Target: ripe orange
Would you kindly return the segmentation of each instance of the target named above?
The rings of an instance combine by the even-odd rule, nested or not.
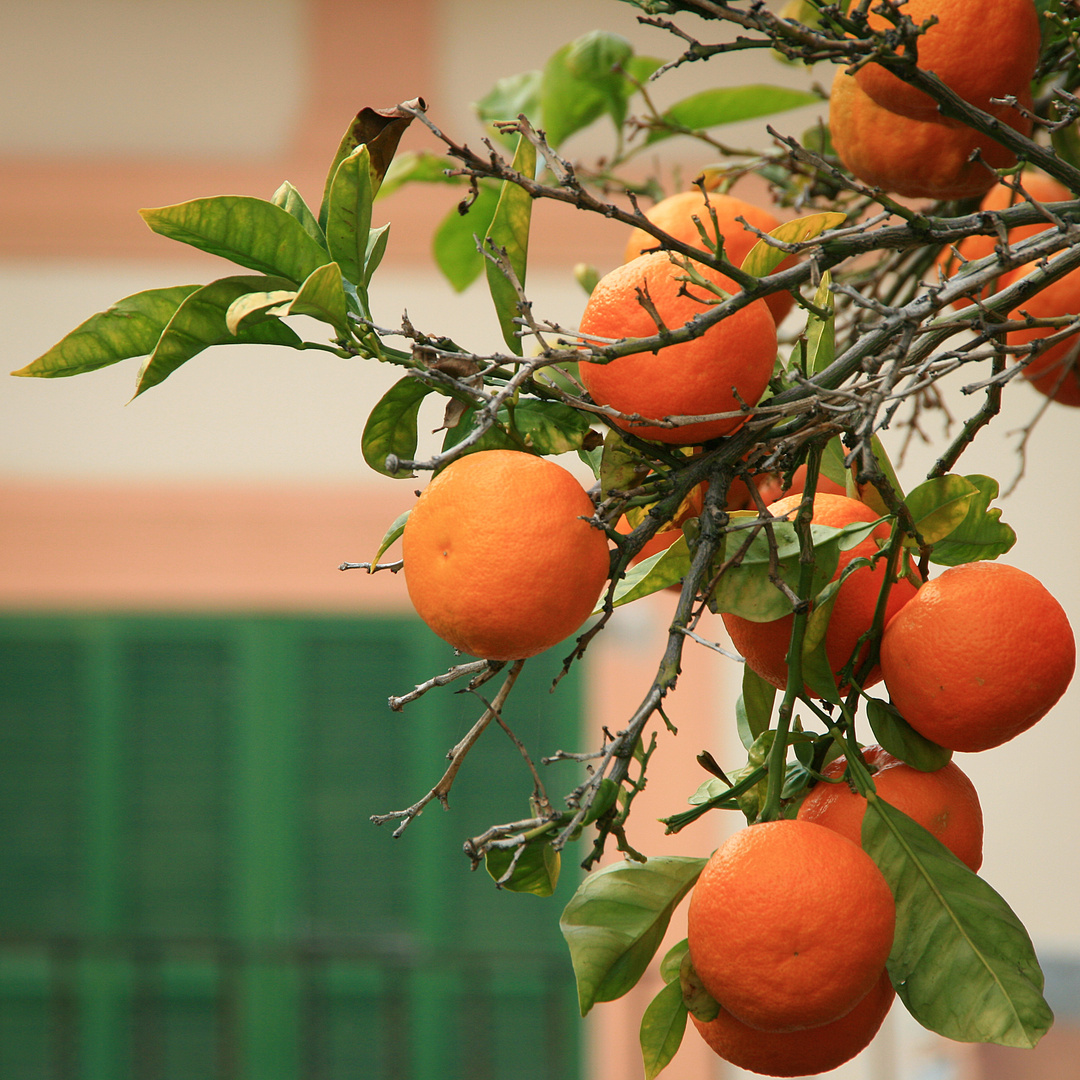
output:
[[[944,249],[938,259],[938,264],[946,276],[950,277],[956,274],[966,261],[974,261],[992,254],[1000,241],[997,236],[973,235],[965,238],[955,245],[956,253],[950,248]],[[1042,204],[1070,200],[1074,197],[1062,184],[1043,173],[1029,170],[1020,177],[1022,185],[1035,201]],[[996,212],[1017,204],[1023,198],[1005,183],[998,183],[988,191],[979,207],[982,211]],[[1012,245],[1054,226],[1049,222],[1013,227],[1008,233],[1008,243]],[[954,307],[961,308],[971,302],[966,297],[954,301]],[[1015,271],[1003,277],[1002,285],[1013,279]],[[979,295],[984,298],[993,291],[988,285]]]
[[[883,971],[872,989],[849,1013],[839,1019],[821,1026],[789,1032],[765,1032],[749,1027],[724,1010],[711,1022],[702,1022],[691,1014],[691,1019],[701,1036],[719,1057],[740,1068],[768,1076],[783,1077],[802,1077],[831,1071],[853,1058],[869,1045],[880,1028],[894,1001],[895,993],[887,972]]]
[[[862,750],[865,760],[877,769],[873,777],[877,793],[887,802],[927,829],[973,871],[977,872],[982,863],[983,819],[978,795],[969,778],[952,761],[934,772],[922,772],[899,760],[876,744]],[[834,830],[860,845],[862,824],[867,800],[847,784],[818,782],[807,795],[798,812],[799,819],[818,823]],[[840,756],[823,770],[823,776],[841,778],[848,762]]]
[[[769,211],[731,195],[714,192],[709,193],[707,206],[702,192],[696,188],[664,198],[644,214],[650,221],[686,244],[706,250],[693,217],[697,216],[711,241],[716,239],[709,207],[715,212],[719,231],[724,241],[723,257],[734,266],[740,266],[759,238],[735,219],[740,217],[756,228],[768,233],[780,225],[780,221]],[[635,228],[627,242],[623,261],[629,262],[646,250],[656,248],[659,242],[641,228]],[[787,292],[773,294],[765,299],[778,325],[794,304],[793,297]],[[777,267],[777,271],[787,268],[795,263],[795,256],[789,256]]]
[[[1071,681],[1075,664],[1075,641],[1066,614],[1056,600],[1034,576],[1009,565],[982,561],[952,567],[924,585],[886,627],[881,646],[881,667],[892,701],[911,726],[933,742],[956,751],[973,752],[998,746],[1032,726],[1058,701]]]
[[[844,581],[836,595],[825,638],[825,652],[833,671],[839,673],[855,650],[859,638],[870,629],[886,570],[884,559],[879,559],[875,565],[858,568]],[[780,689],[786,687],[787,675],[786,657],[792,632],[793,616],[788,615],[774,621],[756,622],[734,613],[723,613],[722,617],[732,642],[753,671]],[[859,521],[874,522],[880,515],[863,503],[843,495],[815,493],[813,519],[814,524],[842,527]],[[883,522],[872,533],[853,548],[841,552],[834,580],[854,558],[874,556],[879,551],[874,539],[886,540],[889,535],[889,525]],[[886,624],[915,594],[915,588],[905,577],[891,586],[885,613]],[[796,512],[802,495],[790,495],[767,507],[774,517]],[[871,686],[881,679],[880,671],[875,667],[865,679],[864,686]],[[859,656],[867,652],[864,644]]]
[[[855,79],[839,71],[833,81],[828,122],[834,149],[846,168],[862,182],[901,196],[914,198],[957,199],[983,195],[998,179],[993,171],[1016,164],[1014,154],[996,142],[966,127],[912,119],[888,111],[863,92]],[[989,105],[986,109],[1007,125],[1025,134],[1030,134],[1031,122],[1010,106]],[[1031,105],[1030,93],[1025,91],[1020,103]],[[968,159],[978,150],[983,161]]]
[[[935,74],[961,98],[985,110],[991,98],[1018,95],[1029,88],[1039,56],[1041,41],[1039,18],[1033,0],[994,0],[990,3],[974,3],[970,0],[907,0],[898,12],[909,17],[917,27],[934,15],[939,21],[917,39],[918,68]],[[930,122],[941,117],[933,98],[900,79],[878,64],[869,62],[854,75],[862,91],[883,108],[913,119]],[[888,18],[870,11],[869,25],[878,31],[894,28]]]
[[[527,453],[490,449],[456,459],[427,485],[408,518],[402,536],[404,572],[410,599],[421,618],[437,634],[459,650],[486,659],[507,661],[531,656],[553,646],[578,629],[592,611],[608,576],[609,559],[606,535],[585,521],[595,511],[591,500],[574,476],[556,463]]]
[[[766,303],[758,299],[708,329],[701,337],[664,347],[656,353],[636,353],[605,364],[582,362],[579,367],[580,378],[595,402],[651,419],[740,411],[740,401],[751,407],[759,401],[771,376],[776,355],[776,329]],[[613,339],[653,337],[658,328],[647,310],[638,302],[639,292],[645,289],[668,330],[678,329],[691,319],[708,311],[717,297],[684,281],[686,271],[671,262],[666,252],[654,252],[621,265],[600,280],[592,292],[581,321],[581,334]],[[674,444],[696,444],[731,433],[744,423],[744,415],[665,428],[620,421],[618,426],[643,438]],[[703,276],[728,292],[738,290],[725,276],[696,263]]]
[[[691,961],[704,987],[721,1006],[742,1022],[762,1031],[794,1031],[830,1023],[849,1013],[874,987],[889,955],[894,935],[895,906],[891,890],[871,857],[844,836],[811,822],[788,819],[749,826],[733,835],[710,858],[692,892],[688,912],[688,942]]]
[[[1049,347],[1029,362],[1022,370],[1022,375],[1041,393],[1064,405],[1080,406],[1080,336],[1072,336]],[[1080,270],[1073,270],[1020,304],[1009,315],[1010,320],[1023,319],[1025,314],[1038,318],[1080,314]],[[1055,328],[1034,328],[1010,331],[1006,336],[1008,345],[1024,344],[1055,333]],[[1000,282],[1004,285],[1033,271],[1037,264],[1029,263],[1003,276]]]

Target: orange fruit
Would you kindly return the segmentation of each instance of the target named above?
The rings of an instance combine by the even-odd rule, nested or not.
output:
[[[692,892],[688,910],[688,945],[692,964],[706,991],[738,1020],[761,1031],[794,1031],[830,1023],[849,1013],[874,987],[889,955],[894,935],[895,906],[891,890],[873,860],[858,846],[836,832],[809,822],[787,819],[753,825],[734,834],[710,858]]]
[[[980,196],[998,181],[993,169],[1007,168],[1016,163],[1013,153],[988,137],[966,127],[912,119],[887,111],[862,91],[854,78],[839,71],[834,79],[830,101],[829,122],[833,148],[847,169],[865,183],[904,197],[944,200]],[[989,105],[986,110],[1025,135],[1030,133],[1031,121],[1009,106]],[[1030,93],[1025,91],[1020,103],[1031,105]],[[978,150],[983,161],[968,159]]]
[[[845,1016],[821,1026],[789,1032],[764,1032],[748,1026],[724,1010],[711,1022],[702,1022],[691,1014],[690,1018],[702,1037],[718,1056],[737,1067],[763,1075],[779,1077],[802,1077],[831,1071],[853,1058],[870,1044],[893,1004],[895,993],[887,972],[883,971],[869,993]]]
[[[1022,375],[1041,393],[1064,405],[1080,406],[1080,369],[1077,362],[1080,357],[1080,336],[1075,335],[1050,346],[1033,358],[1022,370]],[[1025,314],[1038,318],[1080,314],[1080,270],[1073,270],[1017,306],[1009,315],[1010,320],[1024,319]],[[1006,336],[1008,345],[1013,346],[1030,342],[1055,333],[1056,328],[1032,328],[1009,331]],[[1033,271],[1038,264],[1033,262],[1025,265],[1002,277],[1001,284],[1005,285]]]
[[[879,594],[886,574],[885,559],[880,559],[872,566],[865,566],[851,572],[836,594],[825,637],[825,653],[834,672],[840,672],[854,651],[859,638],[870,629]],[[793,615],[766,622],[757,622],[726,611],[722,617],[733,644],[753,671],[780,689],[786,687],[787,675],[786,657],[792,633]],[[879,515],[863,503],[843,495],[820,493],[814,497],[813,523],[835,527],[878,520]],[[841,552],[834,580],[854,558],[871,558],[879,551],[874,539],[886,540],[891,530],[884,521],[871,534],[852,548]],[[885,613],[886,624],[915,594],[915,588],[905,577],[891,586]],[[773,516],[794,515],[803,496],[796,494],[781,499],[767,508]],[[875,666],[862,684],[868,687],[881,680],[881,672]],[[866,656],[865,644],[859,656]]]
[[[977,872],[982,863],[983,819],[978,795],[969,778],[952,762],[933,772],[920,771],[901,761],[876,744],[861,751],[867,763],[877,768],[872,780],[880,797],[927,829],[973,871]],[[861,830],[867,800],[846,783],[818,782],[804,799],[798,812],[799,819],[818,823],[834,830],[861,846]],[[840,779],[847,765],[845,756],[836,759],[823,770],[823,776]]]
[[[915,597],[887,624],[881,646],[881,669],[892,701],[908,723],[927,738],[954,751],[975,752],[998,746],[1032,726],[1059,700],[1072,679],[1075,663],[1075,642],[1068,619],[1060,604],[1035,577],[1017,568],[996,562],[982,561],[951,567],[919,589]]]
[[[935,15],[939,22],[917,38],[918,68],[936,75],[960,97],[986,111],[992,97],[999,98],[1028,90],[1038,61],[1042,35],[1037,10],[1032,0],[994,0],[980,3],[969,0],[907,0],[898,12],[909,17],[917,27]],[[875,63],[868,63],[854,75],[861,90],[883,108],[900,115],[922,121],[932,121],[940,117],[935,100]],[[870,11],[869,26],[878,31],[892,29],[894,24],[882,15]]]
[[[529,657],[556,644],[579,628],[594,608],[608,575],[609,559],[607,536],[584,521],[595,513],[592,501],[573,475],[552,461],[520,451],[488,450],[458,458],[432,479],[409,514],[402,537],[404,573],[409,596],[418,614],[433,631],[457,649],[485,659],[509,661]]]
[[[1000,241],[996,235],[973,235],[965,238],[955,245],[956,253],[951,247],[944,249],[938,259],[938,264],[946,276],[950,277],[956,274],[965,263],[991,255]],[[1035,201],[1043,204],[1070,200],[1074,197],[1064,185],[1043,173],[1035,171],[1027,171],[1020,178],[1022,185]],[[980,210],[992,212],[1000,211],[1023,201],[1021,195],[1003,183],[998,183],[987,192],[980,205]],[[1054,226],[1049,221],[1016,227],[1008,231],[1008,243],[1012,245]],[[970,303],[970,299],[962,298],[954,302],[954,307],[961,308]],[[979,295],[984,298],[994,291],[988,285]],[[1016,275],[1014,270],[1006,276],[1010,281]]]
[[[605,363],[581,362],[579,376],[595,402],[650,419],[740,411],[740,402],[752,407],[759,401],[771,376],[776,355],[776,326],[765,302],[758,299],[714,325],[698,338],[661,348],[657,353],[636,353]],[[652,316],[638,301],[639,291],[645,290],[668,330],[680,328],[689,320],[708,311],[717,297],[685,281],[685,270],[671,262],[666,252],[655,252],[623,264],[601,279],[590,296],[579,327],[583,335],[614,339],[653,337],[658,331]],[[616,420],[619,427],[640,437],[666,443],[695,444],[731,433],[744,423],[744,415],[699,422],[668,428]],[[738,290],[728,278],[697,263],[702,276],[729,292]]]
[[[716,239],[709,208],[715,212],[719,231],[724,241],[723,258],[738,268],[760,238],[735,219],[742,217],[752,226],[769,233],[781,223],[770,211],[728,194],[709,192],[707,207],[703,193],[695,188],[665,198],[646,211],[645,215],[650,221],[682,242],[694,247],[706,250],[693,217],[697,216],[711,241]],[[627,242],[623,261],[629,262],[646,250],[658,247],[658,241],[642,229],[635,228]],[[774,293],[765,300],[778,325],[788,313],[795,302],[790,293]],[[787,256],[777,268],[777,272],[795,264],[795,256]]]

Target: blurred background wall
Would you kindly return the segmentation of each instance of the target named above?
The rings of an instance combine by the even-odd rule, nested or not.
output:
[[[556,900],[501,894],[458,853],[462,838],[523,813],[524,771],[496,740],[465,771],[446,814],[433,808],[395,841],[366,818],[414,802],[438,777],[441,757],[477,714],[478,702],[444,693],[393,715],[382,704],[453,661],[411,615],[400,579],[338,573],[341,561],[370,559],[387,524],[410,504],[413,486],[373,474],[359,453],[363,418],[397,373],[360,361],[236,345],[206,352],[130,404],[138,360],[75,379],[7,379],[0,390],[0,690],[0,1074],[5,1080],[242,1077],[258,1080],[354,1077],[636,1078],[636,1026],[653,986],[597,1010],[582,1033],[556,914],[575,883],[571,851]],[[613,0],[48,0],[6,0],[0,17],[0,320],[5,371],[24,366],[84,319],[134,291],[230,274],[220,261],[150,234],[135,210],[220,193],[268,196],[286,179],[317,204],[327,163],[357,109],[425,97],[433,121],[462,140],[482,136],[469,104],[499,78],[541,65],[555,48],[598,26],[627,35],[640,53],[672,58],[681,44]],[[954,1046],[928,1036],[896,1010],[872,1049],[836,1075],[856,1080],[1061,1076],[1078,1001],[1076,882],[1075,688],[1037,728],[1000,750],[960,761],[982,793],[987,829],[985,873],[1026,923],[1044,960],[1061,1024],[1034,1054]],[[599,723],[622,724],[651,681],[670,600],[655,596],[613,622],[574,677],[549,696],[552,659],[534,662],[534,684],[518,698],[518,733],[536,753],[587,748]],[[459,196],[451,187],[413,185],[376,204],[376,219],[392,223],[388,253],[371,290],[383,326],[410,321],[482,351],[501,347],[483,285],[457,295],[433,267],[429,237]],[[739,669],[701,648],[691,653],[669,710],[680,738],[665,735],[634,838],[646,851],[706,854],[735,822],[706,822],[670,841],[646,822],[679,808],[701,778],[693,757],[701,748],[738,762],[732,715]],[[1007,560],[1039,576],[1080,623],[1080,581],[1075,568],[1075,414],[1050,407],[1027,440],[1028,472],[1001,506],[1021,537]],[[621,258],[624,230],[562,206],[535,207],[528,292],[542,315],[574,325],[585,299],[570,272],[580,260],[606,271]],[[709,85],[767,81],[805,86],[814,76],[745,53],[681,69],[655,92],[660,106]],[[1018,436],[1041,402],[1018,386],[1001,417],[964,457],[965,470],[1014,479]],[[672,1073],[687,1078],[733,1077],[689,1035]],[[658,159],[671,191],[689,182],[709,157],[672,146]],[[915,434],[901,476],[912,481],[933,462],[933,449]],[[611,147],[600,124],[576,137],[568,150],[591,158]],[[762,123],[724,131],[729,145],[768,146]],[[823,113],[815,106],[780,117],[782,128],[799,134]],[[439,150],[434,137],[414,123],[402,148]],[[555,774],[553,791],[569,790],[578,778]],[[955,416],[969,404],[953,386]]]

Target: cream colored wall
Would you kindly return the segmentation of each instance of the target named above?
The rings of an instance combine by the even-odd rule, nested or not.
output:
[[[312,60],[303,50],[306,5],[297,0],[210,0],[167,5],[190,16],[180,32],[170,23],[170,41],[184,41],[183,70],[152,65],[161,78],[145,78],[147,57],[161,57],[163,4],[7,1],[0,12],[0,89],[12,106],[0,120],[0,158],[67,146],[77,162],[91,150],[152,158],[162,148],[158,121],[170,119],[169,152],[248,161],[270,147],[280,148],[302,106]],[[70,380],[8,380],[0,386],[0,476],[41,485],[149,480],[306,485],[329,483],[357,493],[398,487],[361,464],[360,435],[366,411],[397,373],[321,355],[232,346],[197,357],[156,390],[127,405],[138,361]],[[985,877],[1007,897],[1043,951],[1080,954],[1076,909],[1079,801],[1071,764],[1080,754],[1076,686],[1045,721],[1011,744],[961,761],[982,792],[987,823]],[[608,0],[443,0],[433,6],[439,68],[418,81],[435,117],[450,130],[466,131],[470,93],[500,76],[541,64],[553,48],[596,25],[618,29],[649,53],[673,55],[675,44],[666,34],[635,26],[632,6]],[[204,258],[137,262],[96,259],[78,240],[64,257],[4,256],[0,239],[0,323],[6,368],[24,365],[79,321],[125,294],[156,285],[207,280],[224,265]],[[1080,582],[1075,559],[1077,413],[1051,407],[1030,439],[1028,476],[1001,506],[1021,538],[1006,560],[1037,574],[1058,597],[1080,629]],[[425,261],[401,262],[392,252],[372,291],[379,318],[392,326],[406,307],[415,324],[452,336],[478,350],[499,347],[483,285],[456,296]],[[725,760],[738,761],[731,717],[737,669],[709,654],[695,654],[688,666],[696,707],[670,757],[678,765],[661,790],[679,799],[699,782],[692,757],[704,744],[723,748]],[[928,1038],[897,1010],[885,1034],[868,1054],[835,1075],[839,1080],[961,1076],[960,1050]],[[598,651],[598,664],[619,665],[620,694],[628,700],[647,685],[665,612],[660,597],[623,616]],[[1007,484],[1015,469],[1013,430],[1025,423],[1042,400],[1023,386],[1006,396],[1006,411],[964,456],[963,469],[991,473]],[[634,1008],[600,1005],[594,1028],[594,1080],[636,1078]],[[551,246],[529,284],[538,313],[573,323],[583,300],[566,269],[579,256],[562,241]],[[759,54],[749,52],[686,70],[685,93],[721,76],[725,83],[796,78],[791,68],[768,69]],[[388,201],[400,236],[412,220],[427,224],[453,202],[440,188]],[[679,1080],[711,1080],[723,1071],[693,1048],[672,1067]],[[622,242],[582,227],[590,259],[614,261]],[[930,449],[915,444],[903,476],[912,483],[933,458]],[[366,102],[364,64],[356,65],[354,108]],[[801,110],[780,122],[801,132],[813,110]],[[240,69],[222,57],[235,42],[242,42]],[[972,402],[956,395],[955,416],[964,417]],[[196,107],[177,109],[176,85]],[[707,851],[716,833],[688,839]],[[110,58],[105,70],[87,60],[94,55]],[[731,142],[752,136],[725,132]],[[424,253],[422,237],[409,251]]]

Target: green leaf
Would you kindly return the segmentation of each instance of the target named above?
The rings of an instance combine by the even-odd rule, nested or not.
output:
[[[825,212],[792,219],[770,231],[768,235],[785,243],[802,243],[813,239],[830,228],[837,227],[846,220],[846,215],[838,212]],[[788,254],[782,250],[769,245],[763,240],[758,240],[745,257],[741,269],[757,278],[770,275]]]
[[[619,432],[612,428],[605,432],[599,472],[602,498],[606,499],[615,491],[626,491],[635,486],[648,470],[639,452],[629,445]]]
[[[678,583],[687,575],[691,562],[691,556],[685,534],[680,533],[667,548],[629,567],[615,587],[612,603],[616,607],[624,605]],[[593,615],[603,610],[605,598],[601,598]]]
[[[313,317],[334,327],[340,338],[350,337],[347,313],[347,300],[341,270],[336,262],[330,262],[318,268],[304,281],[291,304],[289,314]]]
[[[456,206],[438,226],[433,237],[433,255],[439,268],[455,290],[461,292],[471,284],[484,270],[486,260],[478,248],[478,239],[487,234],[499,200],[498,186],[481,184],[477,197],[464,216]]]
[[[954,474],[950,474],[925,481],[908,494],[905,501],[916,527],[926,543],[932,545],[949,536],[967,517],[972,499],[978,492],[976,486],[965,478]],[[908,536],[907,541],[911,546],[915,546],[915,541]]]
[[[720,1006],[705,988],[693,965],[689,951],[687,951],[680,965],[679,979],[683,1002],[690,1014],[700,1021],[707,1023],[716,1019],[720,1011]]]
[[[926,1028],[953,1040],[1029,1048],[1035,1046],[1054,1021],[1052,1013],[1042,995],[1043,979],[1031,941],[1022,923],[998,894],[972,872],[927,831],[872,792],[863,823],[862,842],[885,876],[897,901],[897,927],[888,969],[897,992],[914,1018]]]
[[[385,110],[378,110],[366,107],[360,111],[350,124],[340,142],[326,178],[319,217],[320,224],[325,228],[328,218],[331,190],[339,165],[362,145],[367,145],[371,172],[370,180],[372,192],[376,195],[393,160],[400,139],[413,119],[412,114],[399,105]],[[425,109],[422,98],[404,104]]]
[[[834,436],[826,443],[822,453],[820,472],[836,483],[846,487],[850,477],[850,472],[845,463],[845,451],[839,436]]]
[[[792,613],[791,601],[770,581],[771,560],[769,543],[765,528],[761,528],[753,536],[738,565],[730,566],[719,579],[714,595],[716,610],[734,613],[755,622],[768,622]],[[811,531],[815,549],[815,567],[812,590],[815,595],[831,580],[838,564],[841,540],[852,528],[839,529],[812,524]],[[799,540],[793,524],[788,521],[775,521],[772,526],[776,544],[779,575],[793,590],[797,588],[799,577]],[[725,550],[719,561],[733,556],[746,542],[744,533],[740,530],[728,534]],[[732,520],[756,518],[754,511],[731,513]]]
[[[404,531],[405,525],[411,512],[411,508],[398,516],[387,529],[374,556],[370,561],[374,565],[396,540],[400,538]]]
[[[619,792],[621,788],[619,784],[604,776],[601,780],[596,793],[582,822],[584,826],[592,823],[602,816],[615,805]]]
[[[370,157],[367,146],[360,146],[339,164],[330,188],[326,222],[326,235],[331,257],[338,263],[344,278],[357,285],[366,285],[365,266],[374,195],[371,182]]]
[[[677,982],[680,977],[681,967],[684,959],[688,954],[688,939],[684,938],[669,949],[660,963],[659,970],[662,980],[666,983]]]
[[[748,665],[743,664],[742,692],[736,704],[736,717],[738,733],[745,748],[749,749],[763,732],[769,730],[776,691],[775,686],[755,673]]]
[[[676,129],[695,131],[769,115],[811,104],[819,104],[821,99],[817,94],[764,84],[752,84],[737,87],[712,89],[699,92],[681,100],[663,112],[661,119]],[[655,143],[681,132],[672,130],[658,129],[649,133],[645,144]]]
[[[514,429],[523,436],[528,446],[540,455],[549,456],[575,451],[580,448],[591,428],[586,414],[562,403],[528,399],[521,399],[512,411]],[[511,414],[508,410],[500,410],[499,418],[508,422]]]
[[[679,982],[667,983],[647,1007],[642,1017],[639,1033],[639,1041],[643,1059],[645,1080],[652,1080],[670,1063],[680,1046],[686,1027],[688,1012]]]
[[[411,460],[417,448],[417,420],[420,404],[433,389],[416,378],[406,376],[391,387],[373,408],[364,427],[361,444],[362,454],[368,465],[378,473],[396,478],[404,478],[416,475],[408,470],[389,471],[386,466],[388,456],[393,455],[404,460]]]
[[[390,222],[380,227],[370,230],[365,252],[364,277],[365,284],[370,282],[372,276],[384,257],[388,242]]]
[[[537,119],[540,114],[542,72],[534,70],[512,75],[499,80],[486,95],[473,105],[479,118],[488,125],[515,120],[520,114]],[[512,137],[496,131],[495,136],[503,141],[512,141]]]
[[[272,202],[283,209],[300,222],[305,232],[325,250],[327,250],[325,235],[316,218],[296,188],[286,180],[279,188],[272,197]]]
[[[231,334],[237,334],[242,323],[249,326],[257,322],[263,322],[288,313],[290,303],[297,294],[292,290],[272,290],[274,291],[246,293],[232,302],[226,312],[226,325]]]
[[[507,414],[502,409],[498,418],[500,422],[489,428],[476,442],[471,444],[463,453],[468,454],[494,449],[525,450],[524,446],[513,438],[507,431],[505,425]],[[461,442],[476,428],[476,410],[468,407],[462,414],[457,424],[447,429],[442,448],[444,452]]]
[[[300,348],[304,345],[294,331],[278,319],[252,322],[239,327],[235,336],[228,328],[226,318],[229,307],[238,298],[252,292],[267,292],[288,287],[289,282],[281,278],[236,276],[217,280],[196,290],[186,297],[176,310],[137,377],[135,397],[162,381],[189,359],[212,345],[239,343],[271,344]]]
[[[519,285],[525,285],[532,200],[528,193],[516,184],[504,180],[493,218],[485,236],[484,250],[490,253],[504,251]],[[489,258],[485,262],[488,284],[504,339],[509,349],[516,355],[522,356],[522,345],[514,320],[520,314],[518,293],[507,274]],[[528,140],[520,136],[512,167],[522,175],[533,178],[536,168],[536,147]]]
[[[807,375],[811,377],[829,366],[835,358],[835,304],[831,288],[831,272],[825,271],[814,298],[814,305],[829,313],[827,319],[822,319],[812,313],[807,316],[807,348],[806,359]]]
[[[247,196],[215,196],[164,207],[139,210],[140,214],[154,232],[232,261],[256,272],[284,278],[295,287],[308,277],[311,272],[328,260],[326,251],[289,212],[267,201]]]
[[[939,746],[927,739],[911,727],[892,704],[872,697],[866,700],[866,714],[877,741],[887,752],[919,771],[932,772],[944,767],[952,759],[952,751]]]
[[[611,116],[616,128],[620,127],[626,116],[626,102],[635,89],[625,75],[612,69],[616,64],[625,65],[632,57],[632,45],[622,36],[600,31],[593,31],[559,49],[549,59],[543,70],[540,93],[542,122],[549,144],[557,148],[569,136],[586,127],[606,113]]]
[[[930,555],[930,561],[940,565],[951,566],[974,561],[995,559],[1010,550],[1016,540],[1016,534],[1011,527],[1000,521],[1002,511],[998,508],[989,509],[989,503],[998,496],[998,482],[991,477],[975,474],[964,477],[978,490],[969,503],[966,517],[948,536],[934,545]]]
[[[694,885],[707,859],[670,856],[653,858],[646,863],[619,863],[606,866],[585,878],[563,912],[559,925],[570,949],[577,985],[581,1015],[586,1015],[595,1003],[617,999],[635,986],[657,950],[676,906]]]
[[[465,179],[460,176],[448,176],[447,172],[453,164],[444,156],[431,153],[410,151],[402,154],[393,161],[376,195],[376,200],[389,196],[409,182],[419,182],[458,185],[465,183]]]
[[[543,897],[553,895],[558,881],[560,868],[560,853],[551,847],[550,838],[528,844],[519,857],[512,874],[507,880],[499,881],[510,868],[516,849],[490,848],[485,856],[485,868],[494,881],[500,882],[500,887],[509,891],[529,893]]]
[[[136,293],[121,300],[105,311],[91,316],[35,360],[12,374],[47,378],[66,377],[94,370],[131,357],[147,355],[152,352],[166,326],[182,302],[201,287],[197,285],[181,285]]]

